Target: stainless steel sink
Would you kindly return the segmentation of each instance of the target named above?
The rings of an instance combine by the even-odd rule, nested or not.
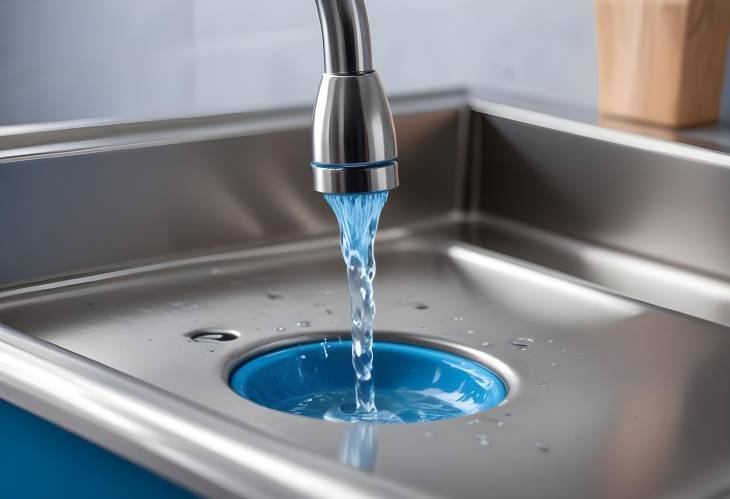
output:
[[[376,248],[378,260],[376,338],[430,345],[459,353],[492,367],[510,386],[507,402],[484,415],[427,424],[361,427],[314,420],[275,412],[238,397],[227,385],[228,372],[243,358],[274,346],[326,338],[332,342],[349,334],[346,283],[332,218],[322,200],[308,190],[304,119],[299,112],[153,124],[133,133],[115,128],[73,131],[73,143],[25,135],[22,148],[6,149],[0,175],[0,203],[20,205],[17,238],[2,251],[4,289],[0,295],[0,395],[205,496],[420,497],[720,497],[730,486],[726,471],[730,463],[730,381],[725,373],[730,347],[730,264],[715,245],[729,254],[728,227],[718,224],[727,199],[730,159],[724,151],[617,129],[506,99],[451,94],[394,100],[401,145],[402,188],[390,198]],[[654,171],[681,174],[685,203],[676,208],[652,181]],[[239,332],[238,340],[194,343],[190,331],[220,328]],[[54,173],[69,189],[51,183],[40,206],[31,206],[29,196]],[[675,233],[685,226],[702,238],[691,244]],[[408,172],[420,168],[419,183],[409,182]],[[673,233],[677,239],[676,251],[665,243]],[[526,337],[527,349],[511,343]]]

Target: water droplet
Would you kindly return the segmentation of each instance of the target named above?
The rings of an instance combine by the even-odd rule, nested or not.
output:
[[[520,350],[525,350],[530,347],[531,344],[534,343],[534,339],[530,338],[526,338],[520,337],[521,338],[512,339],[511,344],[516,347]]]
[[[561,351],[561,354],[565,354],[566,352],[565,348],[564,350],[563,348]]]
[[[416,310],[425,310],[429,309],[429,306],[425,304],[421,303],[416,303],[415,302],[414,307]]]
[[[191,332],[185,335],[193,342],[205,342],[209,343],[218,342],[224,342],[236,340],[241,335],[237,331],[220,329],[206,329],[204,330],[199,330]]]
[[[272,300],[279,300],[283,298],[285,296],[280,291],[275,288],[271,288],[266,291],[266,293],[267,297]]]
[[[328,352],[327,347],[328,349],[327,341],[325,338],[324,340],[321,345],[322,345],[323,350],[325,358],[328,358]]]
[[[325,313],[328,315],[333,315],[333,311],[330,309],[325,309]]]
[[[555,362],[554,362],[549,365],[552,367],[557,367],[559,364]]]
[[[538,450],[543,453],[547,453],[550,452],[550,447],[547,445],[541,442],[536,442],[536,444],[535,444]]]
[[[453,320],[456,321],[463,321],[463,317],[454,317]]]
[[[549,339],[548,342],[548,344],[552,344],[556,341],[553,339]]]
[[[480,421],[479,419],[475,419],[468,422],[468,425],[475,425],[480,423]]]
[[[296,323],[297,327],[306,328],[311,327],[311,323],[308,321],[300,321]]]
[[[508,417],[512,416],[512,413],[510,412],[504,412],[504,416]]]
[[[481,434],[477,436],[477,438],[479,441],[480,445],[485,447],[489,445],[489,441],[487,435],[483,434]]]
[[[467,333],[467,335],[471,335],[475,334],[475,331],[473,330],[468,330]]]
[[[437,368],[434,373],[433,380],[432,378],[432,383],[436,383],[440,378],[442,373],[440,368]]]
[[[283,332],[287,331],[286,327],[275,327],[274,330],[279,332]]]
[[[303,359],[302,360],[306,359],[306,355],[304,354],[303,354],[299,356],[299,359]]]
[[[545,382],[542,382],[538,383],[538,386],[545,386],[549,383]]]
[[[431,432],[425,432],[424,435],[426,438],[431,438],[433,437],[433,433]]]

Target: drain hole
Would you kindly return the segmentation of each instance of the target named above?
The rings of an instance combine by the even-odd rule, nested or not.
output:
[[[210,328],[212,329],[203,329],[194,331],[186,334],[189,339],[194,342],[211,343],[226,342],[235,340],[240,337],[240,333],[234,330]]]
[[[464,357],[429,347],[383,341],[373,342],[375,365],[374,374],[376,413],[356,413],[351,341],[305,343],[273,350],[248,360],[233,370],[229,383],[236,393],[262,406],[296,415],[339,422],[358,422],[382,424],[427,422],[461,417],[484,412],[500,404],[506,398],[507,386],[497,375],[488,368]]]

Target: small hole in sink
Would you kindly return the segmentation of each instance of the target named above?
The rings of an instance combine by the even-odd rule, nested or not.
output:
[[[210,328],[208,329],[202,329],[190,332],[185,335],[189,340],[194,342],[209,343],[229,342],[237,339],[240,337],[240,333],[234,330],[215,328]]]

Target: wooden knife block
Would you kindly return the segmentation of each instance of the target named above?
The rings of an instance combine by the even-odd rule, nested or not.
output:
[[[730,28],[730,0],[596,0],[599,67],[600,111],[609,116],[673,127],[686,127],[715,121],[718,117],[723,85],[725,59]]]

